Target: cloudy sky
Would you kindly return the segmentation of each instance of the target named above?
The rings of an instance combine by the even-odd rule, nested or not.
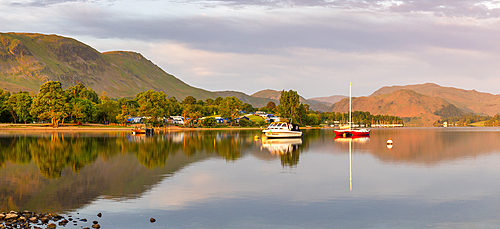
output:
[[[364,0],[152,0],[0,0],[0,32],[33,32],[60,35],[75,38],[101,51],[125,50],[139,52],[165,70],[191,85],[213,91],[220,90],[234,90],[252,94],[262,89],[295,90],[307,98],[340,94],[348,95],[348,83],[353,82],[353,95],[359,96],[368,95],[382,86],[416,84],[432,82],[442,85],[500,94],[500,1],[452,0]]]

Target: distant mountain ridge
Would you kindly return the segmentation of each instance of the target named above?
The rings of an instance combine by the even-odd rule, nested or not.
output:
[[[383,87],[369,96],[374,96],[382,94],[387,94],[400,89],[408,89],[424,95],[441,98],[449,102],[466,113],[484,114],[492,116],[500,112],[500,95],[494,95],[489,93],[479,92],[475,90],[467,90],[450,87],[445,87],[432,83],[427,83],[423,84],[401,86]]]
[[[449,105],[449,103],[443,99],[420,94],[408,89],[401,89],[388,94],[381,94],[374,96],[352,98],[352,111],[368,111],[372,114],[397,116],[403,118],[407,118],[406,122],[410,124],[426,126],[430,125],[441,117],[433,113]],[[349,111],[349,99],[347,98],[336,103],[332,106],[331,111],[344,113]]]
[[[436,121],[442,118],[455,117],[470,113],[478,114],[482,115],[486,114],[492,116],[500,112],[500,95],[478,92],[474,90],[466,90],[449,87],[443,87],[439,85],[431,83],[429,83],[415,85],[383,87],[366,97],[353,98],[353,110],[368,111],[373,114],[380,115],[393,115],[401,117],[405,119],[407,123],[415,125],[429,126]],[[341,112],[347,112],[348,108],[348,100],[344,99],[330,107],[330,111]]]
[[[269,99],[258,97],[251,96],[246,94],[242,92],[232,91],[217,91],[216,94],[221,97],[228,97],[233,96],[239,99],[244,103],[248,103],[253,105],[254,107],[258,107],[258,108],[266,106],[268,102],[273,101],[276,105],[279,104],[279,101],[274,99]]]
[[[348,98],[348,96],[338,95],[332,95],[334,96],[324,97],[316,97],[308,99],[309,100],[317,101],[322,102],[327,104],[332,105],[336,103],[345,98]]]

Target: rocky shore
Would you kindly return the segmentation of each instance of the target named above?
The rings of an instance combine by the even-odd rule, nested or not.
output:
[[[81,226],[84,229],[89,229],[91,228],[98,229],[101,227],[96,220],[92,221],[92,225],[89,225],[87,218],[81,218],[69,216],[65,217],[57,214],[47,213],[39,213],[27,211],[19,212],[11,211],[6,213],[0,213],[0,229],[20,229],[32,229],[51,228],[64,227],[69,224],[76,226],[80,223],[81,224],[86,224]],[[96,217],[100,217],[103,215],[99,212]]]

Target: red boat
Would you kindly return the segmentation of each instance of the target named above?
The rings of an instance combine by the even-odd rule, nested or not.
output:
[[[366,137],[370,136],[370,130],[368,129],[348,129],[344,130],[334,130],[336,138],[337,137]]]

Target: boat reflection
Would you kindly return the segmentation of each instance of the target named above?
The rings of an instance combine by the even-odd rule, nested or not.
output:
[[[363,143],[367,143],[370,139],[370,137],[369,136],[359,137],[352,137],[348,138],[338,137],[336,136],[334,139],[334,141],[339,142],[350,142]]]
[[[281,158],[281,164],[284,168],[286,166],[293,167],[298,164],[300,151],[299,150],[302,143],[302,139],[291,138],[289,139],[263,139],[262,141],[261,150],[264,148],[268,150],[271,154],[276,155]]]
[[[302,139],[298,138],[291,138],[289,139],[263,139],[262,142],[262,147],[267,149],[268,150],[273,154],[281,155],[284,154],[290,154],[294,152],[294,151],[298,151],[299,148],[302,143]]]

